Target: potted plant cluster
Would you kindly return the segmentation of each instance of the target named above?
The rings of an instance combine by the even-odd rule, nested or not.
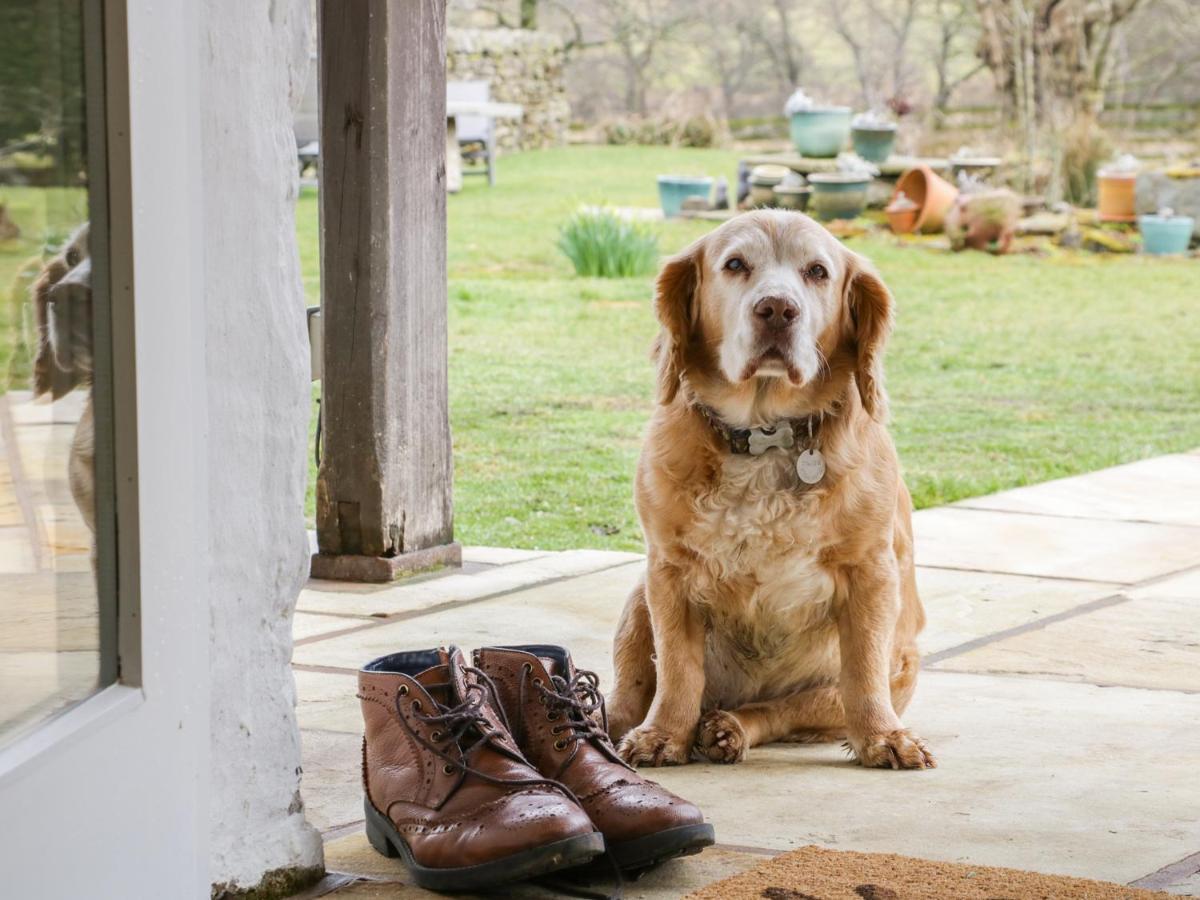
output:
[[[792,170],[785,165],[768,163],[755,166],[751,171],[749,178],[749,199],[751,204],[756,207],[765,207],[773,205],[775,187],[783,181]]]
[[[823,221],[831,221],[837,219],[852,219],[861,214],[866,205],[869,186],[875,177],[879,175],[879,169],[873,164],[852,153],[843,153],[838,156],[836,172],[810,173],[808,180],[812,190],[811,205],[817,217]]]
[[[851,107],[841,106],[819,105],[799,87],[787,100],[784,111],[789,121],[791,139],[798,153],[806,157],[825,158],[834,157],[843,149],[849,136],[851,119]]]
[[[890,157],[896,140],[897,124],[879,111],[867,111],[855,115],[851,124],[851,133],[854,151],[861,158],[873,163],[884,163]]]
[[[802,211],[807,209],[809,199],[812,189],[803,176],[794,171],[790,171],[773,189],[774,203],[778,208]]]

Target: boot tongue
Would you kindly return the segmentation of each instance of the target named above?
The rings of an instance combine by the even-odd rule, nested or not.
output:
[[[569,674],[565,666],[553,658],[549,657],[538,657],[545,670],[548,675],[561,677],[565,679],[569,678]]]
[[[445,665],[438,665],[429,668],[417,674],[414,678],[426,691],[435,702],[442,706],[448,707],[456,705],[452,689],[450,668]]]

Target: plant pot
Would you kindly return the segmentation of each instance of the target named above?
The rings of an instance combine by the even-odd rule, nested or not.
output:
[[[1139,229],[1142,235],[1144,252],[1153,255],[1163,255],[1182,254],[1187,252],[1195,223],[1194,218],[1187,216],[1175,216],[1143,215],[1138,219]]]
[[[679,216],[684,199],[690,197],[698,196],[708,199],[712,194],[713,178],[705,176],[687,176],[665,175],[657,178],[660,201],[664,216],[670,218]]]
[[[862,213],[866,206],[868,190],[873,176],[841,173],[814,173],[808,177],[812,192],[810,204],[817,218],[823,221],[831,221],[837,219],[853,219]]]
[[[763,164],[757,166],[751,171],[749,179],[750,194],[749,198],[752,205],[756,207],[768,207],[775,204],[774,189],[791,171],[787,166],[776,164]]]
[[[917,214],[913,230],[925,233],[935,233],[942,230],[946,214],[954,203],[959,193],[954,185],[937,175],[926,165],[921,165],[904,173],[896,183],[893,199],[902,192],[917,205]]]
[[[777,186],[773,190],[775,206],[782,209],[801,211],[806,210],[809,202],[809,198],[812,192],[812,188],[808,186],[792,187]]]
[[[790,118],[790,131],[792,142],[801,156],[821,158],[836,156],[845,146],[850,131],[851,111],[850,107],[826,107],[801,111],[792,114]]]
[[[897,130],[892,126],[885,128],[878,128],[856,127],[852,128],[852,140],[854,152],[864,160],[875,163],[883,163],[890,157],[895,142]]]
[[[913,208],[894,211],[885,211],[891,231],[895,234],[906,234],[915,232],[919,209]]]
[[[1099,201],[1099,217],[1101,221],[1114,222],[1133,222],[1137,220],[1135,202],[1136,173],[1106,174],[1102,173],[1097,176]]]

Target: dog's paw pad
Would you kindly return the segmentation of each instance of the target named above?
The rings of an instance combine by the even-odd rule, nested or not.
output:
[[[744,760],[748,747],[748,740],[740,721],[731,713],[721,710],[713,710],[705,715],[701,720],[697,735],[696,748],[703,755],[714,762],[727,763],[735,763]]]
[[[851,747],[861,764],[868,767],[900,769],[915,769],[936,768],[937,762],[925,741],[905,729],[898,729],[890,732],[871,735],[856,740],[852,738],[850,742]]]
[[[629,764],[635,766],[651,766],[655,767],[686,764],[689,760],[690,746],[688,741],[680,739],[653,726],[643,725],[630,731],[622,738],[617,747],[618,754]]]

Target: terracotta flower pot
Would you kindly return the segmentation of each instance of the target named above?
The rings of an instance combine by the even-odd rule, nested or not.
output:
[[[893,199],[902,192],[916,204],[918,208],[913,230],[925,233],[934,233],[942,230],[946,214],[957,198],[959,191],[954,185],[939,176],[926,165],[921,165],[904,173],[897,182]]]
[[[1098,175],[1099,215],[1100,221],[1117,222],[1136,222],[1135,194],[1136,174],[1102,174]]]
[[[902,209],[893,211],[885,210],[891,230],[896,234],[905,234],[912,233],[916,228],[917,218],[920,211],[916,208]]]

